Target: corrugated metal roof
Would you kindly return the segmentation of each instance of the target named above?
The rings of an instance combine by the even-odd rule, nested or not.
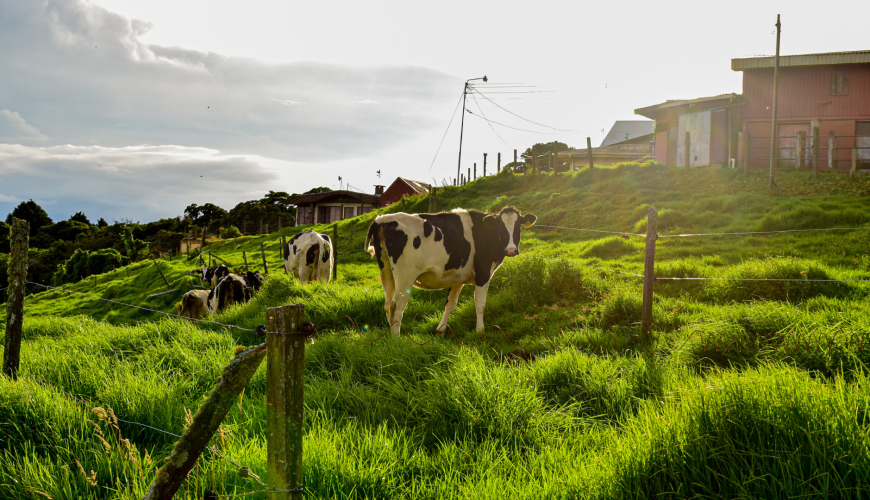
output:
[[[424,183],[400,177],[403,181],[407,184],[415,191],[419,194],[427,194],[429,191],[431,185]]]
[[[654,122],[649,120],[637,121],[616,121],[600,145],[601,146],[606,146],[641,136],[650,134],[654,132]]]
[[[780,56],[780,67],[825,65],[870,63],[870,50],[862,51],[838,52],[784,56]],[[760,57],[732,59],[731,65],[733,71],[742,71],[748,69],[773,68],[775,56],[762,56]]]
[[[723,94],[715,96],[697,98],[693,99],[679,100],[669,100],[662,103],[641,108],[636,109],[633,113],[643,115],[646,112],[676,106],[687,104],[695,104],[713,100],[730,99],[736,100],[743,97],[741,94],[730,93],[728,94]]]

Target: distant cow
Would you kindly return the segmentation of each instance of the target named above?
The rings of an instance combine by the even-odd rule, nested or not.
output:
[[[246,286],[250,288],[255,292],[259,290],[262,286],[264,282],[264,278],[259,271],[255,272],[248,271],[243,278],[246,282]]]
[[[225,265],[220,265],[216,267],[211,267],[203,266],[202,271],[202,280],[210,283],[211,286],[214,287],[220,279],[231,274],[229,268]]]
[[[296,276],[303,282],[318,280],[329,282],[333,265],[333,251],[330,238],[325,234],[319,234],[311,230],[308,230],[297,234],[287,242],[284,248],[284,258],[285,270],[290,274]]]
[[[176,304],[178,315],[196,320],[201,319],[209,313],[208,306],[208,301],[209,291],[205,290],[191,290],[183,295],[180,302]]]
[[[432,214],[410,214],[400,213],[378,216],[373,222],[366,237],[365,249],[377,259],[385,295],[385,308],[393,333],[399,334],[404,310],[409,300],[412,286],[427,289],[450,288],[444,314],[437,328],[440,333],[446,328],[448,317],[455,310],[462,287],[466,284],[475,284],[476,327],[479,332],[484,328],[483,315],[488,288],[493,274],[505,257],[518,255],[522,226],[530,227],[537,220],[533,214],[522,215],[515,207],[505,207],[497,214],[486,214],[473,210],[457,209],[451,212]]]
[[[247,298],[245,282],[241,277],[231,274],[218,280],[216,284],[209,294],[207,299],[208,311],[211,314],[219,313],[228,307],[237,304],[241,304],[247,301]]]

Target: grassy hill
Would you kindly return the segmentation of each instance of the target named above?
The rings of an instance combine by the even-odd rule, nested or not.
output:
[[[520,256],[508,259],[494,277],[484,319],[492,328],[482,337],[474,332],[473,291],[466,287],[450,323],[455,335],[432,338],[447,292],[415,290],[405,315],[403,337],[388,335],[376,263],[360,249],[370,220],[379,213],[402,210],[398,205],[338,224],[339,280],[303,285],[283,274],[279,233],[212,243],[213,254],[241,268],[243,250],[252,269],[262,270],[261,243],[271,271],[265,287],[251,302],[217,316],[218,321],[250,329],[265,322],[265,307],[301,302],[320,333],[306,355],[305,484],[308,498],[477,498],[781,497],[792,494],[864,498],[870,474],[867,425],[868,283],[857,281],[762,281],[767,279],[870,280],[867,230],[659,238],[656,256],[656,276],[726,278],[708,281],[658,281],[655,287],[653,342],[640,343],[641,279],[611,271],[643,273],[643,238],[542,227],[551,226],[645,233],[647,206],[659,209],[659,234],[762,231],[865,226],[870,220],[869,179],[782,171],[773,194],[766,189],[766,175],[725,170],[684,171],[652,164],[625,165],[551,176],[492,176],[459,188],[438,189],[438,210],[460,207],[492,211],[510,204],[538,216],[538,226],[524,232]],[[261,342],[253,333],[206,324],[194,325],[72,293],[49,291],[27,297],[21,381],[0,380],[0,495],[4,498],[56,498],[140,498],[175,438],[89,410],[111,407],[116,417],[180,434],[187,410],[195,411],[237,346]],[[153,261],[141,262],[64,288],[170,313],[189,282],[194,260],[158,261],[175,294],[148,298],[167,289]],[[214,440],[219,451],[265,477],[265,374],[260,370]],[[225,461],[207,453],[177,498],[202,498],[205,489],[230,494],[262,489]],[[519,345],[535,356],[529,363],[504,360]],[[427,199],[410,198],[404,211],[427,211]],[[298,228],[283,230],[288,239]]]

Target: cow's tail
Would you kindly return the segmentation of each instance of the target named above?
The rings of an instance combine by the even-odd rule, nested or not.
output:
[[[373,256],[377,255],[375,247],[380,245],[379,236],[379,225],[377,222],[373,221],[368,231],[364,246],[364,249]]]

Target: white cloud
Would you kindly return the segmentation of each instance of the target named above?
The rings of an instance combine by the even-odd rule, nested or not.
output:
[[[10,211],[18,200],[31,198],[52,201],[49,211],[54,219],[64,219],[76,211],[83,210],[92,218],[104,217],[108,220],[127,218],[144,221],[179,215],[188,204],[211,202],[229,209],[240,201],[259,198],[269,189],[280,190],[276,183],[278,177],[274,172],[264,168],[256,158],[221,154],[213,149],[176,146],[144,146],[113,148],[93,146],[74,146],[36,147],[0,144],[0,184],[14,192],[15,196],[0,195],[0,210]]]
[[[41,133],[34,127],[30,125],[16,112],[11,111],[7,109],[0,109],[0,141],[12,142],[34,140],[44,140],[48,138]]]
[[[288,106],[292,106],[296,104],[300,104],[300,101],[286,100],[272,99],[275,101]]]
[[[357,101],[358,103],[363,104],[376,104],[377,102],[377,101],[370,99],[364,99],[366,100]]]

